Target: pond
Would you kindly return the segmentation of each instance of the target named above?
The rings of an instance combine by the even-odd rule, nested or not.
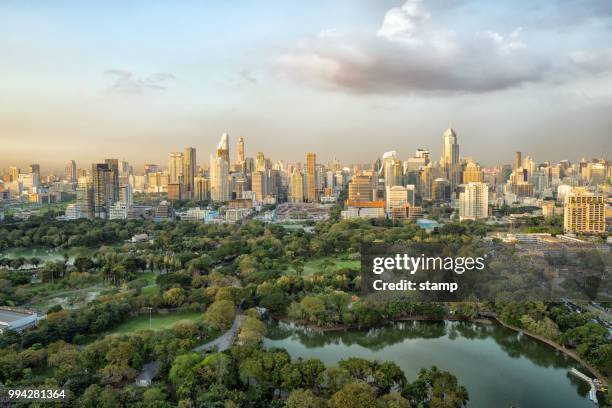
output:
[[[594,406],[588,397],[588,385],[568,373],[573,366],[590,376],[589,372],[569,357],[549,346],[496,324],[482,324],[448,321],[444,322],[400,322],[377,328],[362,330],[317,332],[281,323],[270,323],[264,343],[267,348],[274,347],[286,349],[293,358],[320,358],[327,366],[336,365],[339,360],[351,357],[393,361],[401,367],[409,381],[414,380],[420,368],[427,368],[434,365],[457,376],[459,383],[466,387],[470,398],[468,407],[482,408],[499,407],[577,408]]]

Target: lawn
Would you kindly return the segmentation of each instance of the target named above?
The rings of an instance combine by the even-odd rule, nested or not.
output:
[[[359,260],[344,260],[332,257],[328,257],[326,258],[322,258],[306,261],[304,264],[304,268],[302,274],[304,276],[308,276],[313,274],[319,271],[323,271],[327,262],[332,271],[336,271],[345,268],[355,269],[360,270],[361,264]],[[285,271],[289,274],[296,274],[295,270],[292,265],[289,265]]]
[[[189,320],[197,322],[201,320],[203,316],[203,312],[182,312],[184,313],[163,314],[157,315],[153,314],[151,320],[151,326],[149,326],[149,315],[145,314],[128,320],[115,328],[111,333],[118,334],[122,334],[129,333],[140,330],[147,330],[151,327],[152,330],[163,330],[168,329],[177,322],[181,320]]]

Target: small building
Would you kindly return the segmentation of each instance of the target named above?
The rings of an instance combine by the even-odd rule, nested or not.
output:
[[[0,333],[6,330],[20,331],[24,329],[35,325],[39,318],[39,317],[36,313],[22,309],[11,308],[7,307],[0,307]]]

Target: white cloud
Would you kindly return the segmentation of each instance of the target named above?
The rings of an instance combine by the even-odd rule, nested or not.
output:
[[[279,57],[277,63],[283,73],[299,81],[313,81],[327,87],[358,93],[393,93],[400,94],[414,92],[483,92],[509,88],[527,82],[540,80],[549,63],[540,56],[531,52],[525,43],[520,40],[522,28],[518,27],[506,35],[493,30],[459,34],[435,25],[435,17],[426,9],[420,0],[408,0],[402,6],[393,8],[387,11],[377,32],[365,35],[338,33],[336,29],[309,41]]]

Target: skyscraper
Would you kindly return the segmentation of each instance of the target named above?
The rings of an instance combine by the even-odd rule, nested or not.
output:
[[[480,165],[473,161],[469,161],[465,166],[462,175],[463,181],[463,185],[471,182],[483,182],[484,176],[483,172]]]
[[[185,149],[183,160],[183,184],[182,193],[184,199],[193,199],[194,193],[194,180],[196,169],[196,149],[192,147],[189,147]]]
[[[219,156],[215,157],[211,155],[210,162],[210,175],[211,181],[210,185],[211,193],[211,199],[214,201],[229,201],[230,197],[229,174],[229,167],[226,160]]]
[[[108,202],[111,204],[119,200],[119,159],[105,159],[105,163],[107,164],[110,171],[111,172],[109,182],[110,189],[109,191]]]
[[[515,158],[514,169],[516,170],[522,167],[522,161],[521,156],[522,156],[520,151],[517,151],[515,154]]]
[[[398,159],[395,151],[384,152],[382,161],[383,169],[384,183],[385,187],[389,187],[393,186],[400,185],[402,180],[402,165],[400,160]]]
[[[304,192],[303,187],[304,183],[302,174],[298,168],[294,168],[290,178],[290,188],[289,201],[293,203],[302,203],[304,198]]]
[[[112,196],[113,192],[112,179],[112,172],[107,163],[98,163],[92,165],[92,176],[93,198],[93,216],[97,218],[107,218],[109,209],[112,204]]]
[[[229,167],[230,162],[229,153],[229,136],[227,133],[223,133],[220,141],[217,147],[216,155],[226,161]]]
[[[76,163],[74,160],[70,160],[67,164],[65,170],[65,180],[70,183],[74,183],[77,182],[77,170]]]
[[[264,199],[267,194],[267,185],[266,180],[267,182],[266,171],[259,171],[252,172],[252,190],[255,195],[255,201],[259,202],[263,202]]]
[[[317,202],[318,196],[317,198],[316,177],[316,153],[309,152],[306,157],[307,165],[307,201],[310,202]]]
[[[184,157],[183,153],[179,152],[170,153],[168,165],[169,183],[183,183],[184,161]]]
[[[82,177],[78,179],[78,183],[76,191],[76,205],[79,207],[80,213],[83,217],[90,219],[94,217],[94,195],[93,186],[90,180],[86,177]]]
[[[243,137],[240,137],[238,141],[237,155],[237,159],[238,163],[242,163],[245,159],[244,146],[244,141]]]
[[[373,186],[372,177],[368,175],[354,175],[349,185],[348,200],[352,202],[368,202],[373,200]]]
[[[460,210],[459,212],[460,220],[475,220],[488,217],[488,187],[486,184],[477,182],[470,182],[465,187],[464,192],[460,193]]]
[[[451,191],[454,191],[459,183],[460,170],[459,169],[459,146],[457,142],[457,136],[455,132],[452,128],[448,128],[443,134],[444,141],[443,146],[443,151],[441,163],[444,169],[446,178],[450,181]]]

